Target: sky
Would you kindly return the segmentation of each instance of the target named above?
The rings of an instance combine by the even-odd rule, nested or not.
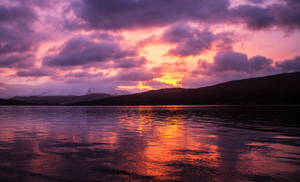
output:
[[[294,0],[178,0],[39,0],[0,0],[0,97],[5,98],[21,95],[82,95],[88,93],[96,93],[123,94],[141,92],[155,89],[179,87],[190,88],[197,88],[227,81],[290,72],[300,71],[300,0]]]

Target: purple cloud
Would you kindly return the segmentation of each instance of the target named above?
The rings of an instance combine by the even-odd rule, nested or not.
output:
[[[159,76],[149,71],[140,69],[138,70],[127,70],[118,74],[118,79],[128,81],[147,81],[151,80],[156,77]]]
[[[300,28],[300,10],[299,12],[300,6],[300,1],[298,0],[285,0],[286,4],[286,5],[279,6],[281,5],[275,5],[271,7],[270,8],[270,9],[276,20],[276,24],[275,25],[283,26],[287,28]]]
[[[34,50],[36,47],[37,42],[40,36],[30,31],[26,31],[17,29],[16,27],[10,28],[5,27],[0,25],[0,42],[1,40],[0,47],[0,56],[3,55],[14,53],[22,53]]]
[[[247,0],[250,2],[259,4],[265,2],[265,0]]]
[[[195,88],[204,86],[213,85],[219,83],[233,80],[244,79],[253,77],[257,77],[269,75],[274,74],[281,73],[277,67],[272,64],[273,62],[272,60],[262,56],[255,56],[250,58],[245,54],[237,52],[229,51],[223,51],[217,53],[214,58],[214,61],[211,63],[204,60],[199,60],[198,64],[198,68],[190,74],[185,76],[182,83],[186,87],[191,87]]]
[[[140,67],[147,63],[147,62],[146,58],[142,57],[140,58],[127,58],[119,59],[115,61],[115,67],[118,68],[122,68],[127,69],[131,68]]]
[[[272,60],[266,58],[262,56],[256,56],[249,59],[247,55],[242,53],[234,52],[228,51],[230,52],[218,52],[215,57],[213,62],[212,71],[218,72],[227,71],[238,71],[242,72],[251,73],[263,71],[265,71],[271,68]]]
[[[41,77],[50,76],[52,73],[53,75],[53,73],[49,71],[42,68],[40,69],[34,69],[26,70],[18,71],[16,74],[16,76],[23,77]]]
[[[249,77],[251,76],[256,76],[272,74],[278,73],[279,71],[273,64],[272,60],[262,56],[255,56],[250,58],[245,54],[237,52],[229,51],[220,51],[222,52],[217,52],[212,63],[208,62],[205,60],[198,60],[198,69],[192,72],[192,75],[224,75],[224,73],[230,73],[230,75],[245,75]]]
[[[27,51],[32,50],[39,36],[33,31],[31,27],[32,23],[36,21],[37,17],[34,11],[30,8],[21,6],[12,7],[0,6],[0,56],[5,54],[16,53],[23,53]]]
[[[250,58],[245,54],[237,52],[228,51],[224,52],[219,52],[215,55],[214,62],[210,63],[204,60],[199,60],[198,64],[198,68],[190,74],[185,76],[185,77],[181,83],[187,87],[198,87],[216,84],[222,82],[233,80],[249,78],[289,72],[293,72],[300,71],[300,56],[293,58],[295,59],[286,60],[273,64],[272,60],[262,56],[255,56]]]
[[[142,28],[156,26],[164,26],[175,22],[188,20],[187,21],[192,20],[210,22],[216,21],[227,14],[227,9],[229,6],[229,0],[216,0],[212,1],[196,0],[184,0],[186,1],[178,0],[145,0],[141,1],[131,0],[112,0],[108,1],[88,0],[82,0],[78,3],[73,3],[72,6],[77,17],[85,22],[84,27],[91,29],[110,29],[133,28]]]
[[[234,17],[233,20],[234,21],[238,20],[246,24],[247,24],[248,27],[252,29],[260,29],[267,28],[271,26],[275,23],[275,18],[271,13],[269,9],[265,8],[258,7],[249,5],[244,5],[236,8],[231,11],[231,16]]]
[[[212,1],[198,0],[112,0],[108,1],[90,0],[78,0],[66,1],[54,0],[50,1],[44,0],[5,0],[0,2],[0,73],[2,82],[8,78],[15,82],[23,80],[15,77],[34,78],[47,76],[52,79],[45,84],[53,83],[51,86],[45,86],[42,90],[59,88],[60,93],[65,93],[64,88],[70,91],[77,89],[85,90],[92,85],[100,85],[99,89],[111,91],[121,85],[137,85],[138,81],[143,81],[148,85],[158,88],[169,86],[152,79],[172,71],[195,80],[188,82],[195,84],[199,82],[206,84],[255,76],[261,76],[274,73],[300,71],[299,57],[274,64],[271,59],[261,56],[249,57],[245,53],[234,52],[233,48],[249,50],[253,48],[252,41],[257,39],[250,36],[256,32],[245,31],[233,33],[215,33],[229,24],[229,29],[236,26],[231,25],[245,25],[246,30],[263,30],[269,33],[267,29],[276,27],[276,31],[281,29],[286,30],[294,30],[293,39],[282,43],[286,50],[297,52],[297,49],[293,49],[300,26],[300,0],[284,0],[276,4],[277,1],[253,0],[243,1],[243,5],[231,6],[230,0],[216,0]],[[142,52],[147,44],[162,42],[173,44],[174,48],[169,50],[168,54],[182,57],[179,61],[171,62],[167,60],[160,63],[156,60],[152,60],[154,64],[149,64],[146,58],[139,55],[151,56],[154,52],[149,51],[148,55]],[[186,61],[185,57],[202,54],[209,50],[218,51],[213,62],[199,61],[199,69],[190,73],[191,65],[179,63]],[[138,29],[147,29],[145,35],[140,34],[133,40],[127,40],[131,36],[126,37],[120,36],[134,33]],[[252,39],[243,47],[232,45],[240,38],[235,35]],[[49,45],[59,43],[65,41],[64,45],[47,49]],[[152,27],[163,27],[149,36]],[[258,41],[259,47],[263,47],[270,43]],[[278,38],[278,34],[272,32],[271,37]],[[157,33],[165,29],[161,38]],[[98,71],[98,67],[104,73],[89,73]],[[275,55],[286,56],[284,51]],[[274,51],[280,51],[278,46],[274,46]],[[188,87],[187,82],[182,82],[183,86]],[[268,49],[262,48],[261,53]],[[151,65],[157,67],[151,69]],[[42,64],[40,68],[35,67]],[[77,72],[79,68],[82,72]]]
[[[14,6],[7,6],[0,3],[0,68],[27,68],[33,66],[35,61],[34,54],[40,40],[41,40],[41,36],[33,30],[33,23],[37,21],[38,19],[37,15],[33,9],[28,6],[24,6],[17,4]]]
[[[85,72],[78,72],[74,73],[69,73],[63,76],[68,77],[83,78],[99,77],[103,76],[103,74],[101,73],[94,73],[96,74]]]
[[[5,56],[1,56],[0,59],[0,68],[27,68],[33,66],[33,57],[25,54],[26,55],[19,55]]]
[[[87,37],[74,37],[67,41],[60,52],[58,54],[45,57],[43,61],[43,65],[52,66],[79,66],[96,63],[112,61],[113,60],[136,56],[136,52],[130,48],[124,49],[118,42],[102,40],[100,42],[96,42],[92,40]]]
[[[170,43],[174,43],[177,44],[175,48],[170,50],[169,53],[170,55],[187,56],[193,55],[197,55],[211,49],[213,46],[214,42],[218,41],[222,41],[223,48],[231,49],[231,45],[233,41],[227,34],[215,34],[208,30],[209,29],[202,30],[202,31],[197,28],[192,27],[185,24],[178,24],[173,26],[166,30],[162,36],[162,40]]]
[[[37,17],[35,13],[32,9],[27,6],[21,6],[11,7],[1,6],[0,4],[0,23],[7,22],[14,24],[20,24],[22,25],[30,23],[35,20],[36,20]]]
[[[180,22],[191,21],[201,23],[213,24],[216,23],[245,23],[250,29],[261,29],[268,28],[272,26],[281,26],[287,28],[299,28],[300,25],[299,20],[300,13],[299,12],[300,3],[296,0],[284,0],[285,3],[269,5],[265,7],[261,7],[254,5],[242,5],[234,8],[230,8],[230,0],[216,0],[212,1],[196,0],[171,0],[145,0],[141,1],[131,0],[114,0],[108,1],[86,0],[81,0],[80,2],[72,3],[72,8],[75,14],[81,23],[78,24],[79,21],[67,22],[67,27],[77,27],[87,29],[102,29],[109,30],[126,29],[164,26]],[[262,4],[264,0],[249,0],[251,3]]]
[[[233,22],[238,20],[239,21],[246,24],[249,28],[254,29],[262,29],[269,28],[273,26],[278,26],[283,27],[288,29],[295,28],[300,28],[300,14],[299,10],[300,6],[300,1],[296,0],[284,0],[285,4],[278,4],[270,5],[266,7],[260,7],[248,5],[239,6],[231,10],[230,12]]]
[[[295,58],[290,60],[284,60],[286,61],[276,63],[276,66],[282,70],[284,72],[291,72],[300,71],[300,56],[299,56]]]

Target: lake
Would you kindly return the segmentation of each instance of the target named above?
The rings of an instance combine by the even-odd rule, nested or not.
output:
[[[300,181],[300,116],[300,106],[160,106],[94,107],[34,106],[0,106],[0,181],[127,181],[269,181]]]

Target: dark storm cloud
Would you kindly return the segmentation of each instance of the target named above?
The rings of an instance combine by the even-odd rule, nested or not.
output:
[[[77,17],[85,21],[86,28],[97,29],[110,29],[133,28],[141,28],[155,26],[161,26],[180,21],[188,21],[192,20],[208,22],[213,22],[217,21],[222,17],[227,14],[227,9],[229,5],[229,0],[216,0],[212,1],[200,0],[131,0],[112,0],[108,1],[90,0],[81,0],[81,3],[73,3],[73,8]]]
[[[74,37],[65,43],[62,50],[57,54],[48,56],[44,58],[43,65],[54,66],[79,66],[94,63],[111,61],[112,60],[124,58],[137,55],[134,50],[128,49],[123,48],[119,43],[111,41],[105,41],[95,42],[90,40],[86,37]]]
[[[286,61],[276,63],[276,66],[282,70],[284,72],[291,72],[300,71],[300,56],[299,56],[295,58],[290,60],[284,60]]]
[[[197,28],[192,27],[185,24],[178,24],[173,26],[166,30],[162,36],[162,40],[170,43],[174,43],[177,44],[175,48],[170,50],[169,53],[171,55],[186,56],[193,55],[197,55],[211,49],[213,47],[213,43],[217,41],[221,41],[222,43],[222,47],[225,48],[230,49],[232,41],[226,34],[215,34],[208,30],[209,29],[202,30],[202,31]]]

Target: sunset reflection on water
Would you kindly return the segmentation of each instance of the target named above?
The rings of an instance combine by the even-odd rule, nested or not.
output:
[[[297,119],[297,108],[276,108],[276,112],[283,112],[280,117],[269,114],[275,108],[270,108],[264,112],[258,112],[258,108],[244,109],[232,107],[216,107],[150,106],[129,107],[1,107],[0,114],[0,181],[64,181],[151,181],[164,180],[189,181],[298,181],[300,169],[300,154],[299,129],[293,125],[293,120]],[[255,118],[251,118],[255,112]],[[284,125],[280,126],[281,121]]]

